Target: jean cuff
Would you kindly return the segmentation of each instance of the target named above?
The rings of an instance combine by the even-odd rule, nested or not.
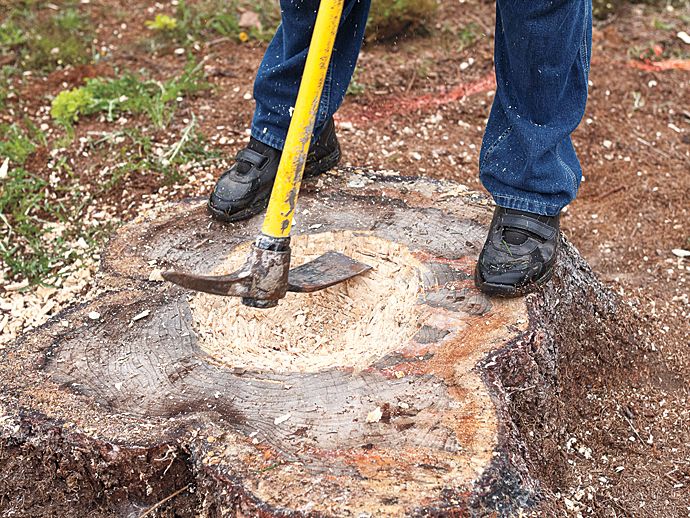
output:
[[[510,195],[495,194],[491,193],[497,205],[505,208],[524,211],[545,216],[554,216],[559,214],[563,207],[561,206],[542,202],[535,200],[527,199]]]
[[[251,137],[258,141],[275,149],[281,150],[284,148],[285,140],[281,138],[267,132],[266,133],[260,132],[252,128],[251,133]]]
[[[252,127],[251,132],[251,137],[275,149],[282,150],[285,144],[285,139],[281,137],[278,137],[273,134],[269,132],[260,132]],[[322,126],[314,129],[315,133],[312,138],[312,144],[316,141],[323,128],[323,124]]]

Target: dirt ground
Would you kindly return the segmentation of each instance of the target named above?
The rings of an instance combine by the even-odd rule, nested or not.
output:
[[[690,291],[688,284],[689,260],[677,251],[689,249],[690,153],[690,72],[687,65],[690,47],[675,35],[688,23],[690,12],[639,4],[625,6],[607,20],[595,24],[590,93],[585,119],[573,137],[586,175],[578,197],[562,217],[562,229],[604,281],[638,312],[640,323],[653,337],[654,352],[639,358],[634,371],[590,387],[586,399],[573,404],[573,414],[553,441],[571,469],[545,485],[547,500],[537,514],[690,517]],[[356,78],[358,93],[348,96],[336,119],[345,164],[451,179],[481,190],[477,174],[479,149],[494,90],[492,71],[493,3],[477,0],[441,3],[437,24],[429,36],[364,46]],[[99,208],[125,221],[153,203],[207,194],[218,174],[245,141],[253,107],[250,95],[254,73],[266,45],[220,40],[195,50],[216,90],[183,103],[169,132],[178,134],[195,113],[202,132],[229,160],[187,170],[187,181],[164,187],[156,175],[134,174],[102,197]],[[47,100],[63,89],[80,85],[84,77],[113,74],[116,69],[144,67],[162,77],[181,70],[186,60],[171,47],[153,56],[138,45],[151,2],[133,1],[92,2],[88,7],[96,17],[114,6],[128,11],[127,22],[102,16],[97,33],[99,44],[109,48],[109,59],[100,64],[68,69],[25,81],[21,93],[28,115],[45,121]],[[106,124],[93,118],[77,124],[77,139],[65,152],[85,187],[99,183],[99,171],[114,159],[102,150],[85,155],[78,138],[106,129]],[[665,68],[662,60],[644,61],[638,56],[652,44],[661,45],[671,57],[680,56],[675,67]],[[29,170],[47,177],[50,154],[42,147],[30,159]],[[458,45],[458,31],[472,23],[477,37],[468,46]],[[675,24],[676,30],[662,30],[654,20]]]

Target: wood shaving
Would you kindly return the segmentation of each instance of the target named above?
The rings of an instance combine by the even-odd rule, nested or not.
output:
[[[387,354],[405,345],[418,330],[421,310],[418,301],[421,286],[419,271],[422,265],[405,246],[375,237],[351,232],[328,233],[294,237],[292,245],[293,267],[311,260],[330,250],[340,251],[373,267],[372,271],[328,289],[310,294],[289,293],[276,309],[260,310],[244,307],[238,299],[202,294],[195,295],[190,302],[199,344],[210,356],[224,365],[276,372],[314,372],[328,368],[344,366],[362,370]],[[231,272],[243,263],[248,251],[248,244],[233,251],[230,258],[216,270],[216,274]]]
[[[73,265],[75,269],[64,276],[54,281],[55,286],[29,286],[29,282],[25,282],[3,285],[4,291],[0,293],[0,349],[4,348],[22,334],[43,324],[62,309],[78,300],[87,302],[95,293],[93,278],[98,266],[95,260],[79,260]],[[0,277],[0,284],[4,280]]]
[[[283,415],[278,417],[274,419],[274,424],[276,425],[280,425],[280,424],[285,422],[291,418],[291,414],[288,413],[288,414]]]

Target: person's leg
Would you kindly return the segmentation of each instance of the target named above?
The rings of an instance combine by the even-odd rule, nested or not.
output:
[[[252,137],[276,149],[282,149],[290,122],[292,109],[295,103],[303,71],[320,0],[281,0],[282,22],[267,50],[256,77],[254,88],[256,107],[252,124]],[[364,35],[371,0],[345,0],[343,14],[325,84],[316,124],[315,136],[342,103],[355,68]]]
[[[254,91],[256,105],[249,144],[238,153],[236,163],[219,178],[209,198],[208,209],[214,218],[224,221],[233,221],[245,219],[259,213],[266,207],[276,175],[302,76],[320,0],[281,0],[282,22],[267,50],[256,77]],[[364,34],[370,0],[345,0],[342,18],[325,82],[312,142],[304,171],[304,177],[316,175],[336,166],[341,156],[332,116],[341,104],[354,71]]]
[[[499,206],[553,216],[574,199],[580,184],[582,173],[570,136],[581,120],[585,108],[591,47],[591,0],[498,0],[495,39],[495,61],[497,88],[480,155],[480,178]]]
[[[480,155],[480,179],[497,204],[486,242],[479,257],[475,278],[478,288],[489,294],[503,296],[521,295],[548,281],[552,275],[559,244],[559,213],[576,195],[583,175],[570,136],[583,117],[586,101],[591,45],[591,0],[497,0],[497,12],[495,42],[495,60],[497,88]]]

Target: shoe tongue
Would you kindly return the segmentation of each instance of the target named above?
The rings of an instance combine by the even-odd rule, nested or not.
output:
[[[269,151],[275,151],[274,149],[267,145],[251,137],[249,143],[246,147],[265,156],[269,156]],[[252,164],[243,160],[239,160],[237,164],[237,171],[241,174],[245,174],[249,172],[252,168]]]

